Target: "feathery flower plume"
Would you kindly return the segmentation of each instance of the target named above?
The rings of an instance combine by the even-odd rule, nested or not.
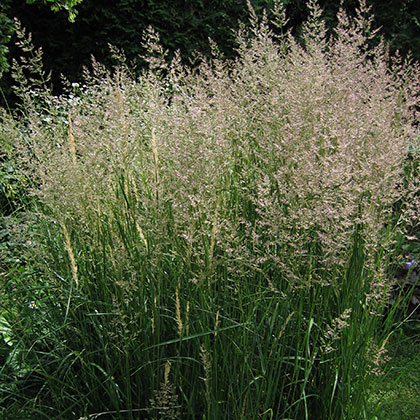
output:
[[[72,158],[73,163],[76,164],[76,154],[75,141],[73,133],[72,121],[70,113],[68,115],[68,138],[70,151]]]
[[[75,259],[73,251],[71,245],[70,237],[68,231],[64,222],[61,222],[61,225],[65,239],[65,246],[68,253],[71,265],[71,269],[73,278],[76,285],[77,287],[79,283],[78,274],[78,270]]]

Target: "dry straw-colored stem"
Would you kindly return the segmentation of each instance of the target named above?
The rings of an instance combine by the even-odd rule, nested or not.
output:
[[[168,360],[167,360],[165,365],[164,378],[164,384],[167,385],[169,381],[169,376],[171,368],[171,362]]]
[[[220,320],[219,319],[220,312],[219,309],[216,313],[215,321],[215,325],[214,330],[215,330],[214,335],[216,337],[218,333],[218,329]]]
[[[185,328],[187,337],[189,334],[189,319],[190,303],[188,300],[186,306],[186,310],[185,323],[186,327]]]
[[[142,240],[144,244],[146,249],[146,253],[148,253],[148,243],[146,239],[142,229],[139,223],[136,220],[136,228],[138,232],[140,237]]]
[[[154,334],[155,330],[155,319],[156,318],[152,317],[151,330],[152,328],[152,334]],[[158,308],[157,307],[157,299],[155,295],[154,300],[154,309]]]
[[[69,257],[71,266],[72,274],[76,286],[78,286],[79,282],[78,275],[78,270],[75,259],[73,251],[71,245],[70,237],[68,231],[64,222],[61,222],[61,226],[64,234],[66,250],[67,250]]]
[[[121,128],[121,135],[123,156],[124,168],[126,169],[127,165],[128,155],[129,129],[125,113],[124,97],[123,96],[121,74],[119,70],[116,77],[117,85],[116,91],[118,106],[118,115],[120,120]],[[125,191],[128,195],[128,185],[126,182],[125,187]]]
[[[295,313],[296,312],[291,312],[288,316],[283,324],[277,337],[277,342],[280,342],[280,338],[281,338],[289,322]],[[273,352],[274,347],[273,346],[270,352],[269,357],[271,357]]]
[[[154,160],[154,179],[156,187],[156,198],[158,202],[158,193],[159,173],[159,166],[158,168],[159,162],[159,158],[158,153],[157,142],[155,132],[155,128],[152,128],[152,149]]]
[[[180,283],[179,281],[176,290],[176,318],[178,329],[179,334],[182,335],[183,329],[183,324],[181,316],[180,304],[179,293],[180,287]]]
[[[68,131],[68,135],[69,147],[73,163],[76,164],[76,154],[75,141],[73,133],[73,128],[71,116],[69,113],[68,118],[68,126],[69,124]]]

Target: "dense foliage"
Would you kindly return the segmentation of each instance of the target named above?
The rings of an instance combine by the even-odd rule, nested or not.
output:
[[[4,71],[8,71],[10,65],[8,59],[9,48],[8,44],[13,32],[13,25],[12,21],[13,17],[17,17],[16,11],[13,6],[17,3],[12,0],[3,0],[0,6],[0,79]],[[42,3],[47,3],[50,7],[51,11],[57,12],[63,9],[67,11],[69,21],[73,23],[78,12],[75,8],[82,0],[26,0],[26,4]]]
[[[238,28],[238,21],[247,22],[248,7],[245,0],[213,0],[209,1],[195,0],[172,0],[168,1],[144,0],[104,0],[99,3],[95,0],[72,1],[68,0],[52,1],[46,3],[56,10],[62,8],[64,12],[54,13],[40,1],[5,0],[0,7],[0,70],[6,70],[11,62],[12,58],[17,58],[20,53],[9,41],[11,30],[11,23],[14,17],[18,18],[33,35],[35,44],[44,48],[46,67],[53,71],[55,89],[59,86],[61,73],[73,81],[81,80],[82,66],[90,64],[91,54],[106,65],[111,65],[112,61],[108,47],[109,43],[123,49],[130,60],[135,60],[140,69],[145,64],[139,57],[143,56],[145,51],[141,44],[141,36],[150,24],[160,33],[162,45],[172,53],[179,48],[184,59],[192,59],[194,49],[208,55],[210,51],[208,45],[208,37],[212,38],[226,57],[231,57],[235,47],[233,31]],[[415,0],[393,0],[387,3],[370,1],[377,26],[382,26],[382,33],[389,42],[393,50],[399,49],[405,54],[411,49],[416,60],[420,58],[420,26],[418,21],[420,14],[420,3]],[[288,27],[293,29],[297,34],[308,13],[304,0],[283,0],[282,3],[286,6],[289,19]],[[323,17],[330,30],[336,22],[335,18],[340,2],[333,0],[323,0],[319,3],[324,9]],[[252,6],[260,18],[264,9],[272,10],[273,0],[251,0]],[[354,0],[344,0],[343,7],[351,11],[358,3]],[[7,91],[11,83],[9,76],[2,80],[3,90]],[[69,22],[69,17],[73,20],[77,11],[77,17],[74,23]]]

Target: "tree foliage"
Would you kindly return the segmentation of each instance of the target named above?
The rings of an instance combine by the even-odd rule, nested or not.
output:
[[[44,49],[46,66],[55,74],[54,85],[58,86],[61,73],[73,81],[80,80],[83,67],[90,65],[91,54],[106,65],[112,65],[109,43],[125,51],[126,57],[141,69],[145,62],[140,58],[145,53],[141,41],[142,34],[150,25],[159,33],[163,47],[169,51],[169,56],[179,49],[184,60],[191,60],[196,50],[207,56],[210,52],[208,38],[212,38],[218,46],[223,57],[231,57],[236,53],[233,31],[238,29],[239,21],[248,22],[248,9],[246,0],[102,0],[99,8],[96,0],[4,0],[0,10],[0,73],[7,70],[13,57],[17,57],[19,53],[10,42],[12,30],[12,18],[17,17],[33,35],[34,43]],[[385,4],[368,0],[375,18],[375,27],[382,27],[381,32],[393,51],[399,49],[404,55],[411,49],[414,59],[420,59],[420,3],[415,0],[391,0]],[[289,20],[288,25],[297,35],[308,14],[305,0],[280,0],[286,7]],[[334,0],[320,0],[320,5],[323,9],[323,18],[329,31],[336,23],[336,15],[341,3]],[[273,8],[274,0],[249,0],[257,15],[261,17],[265,8],[269,11]],[[347,11],[355,10],[358,0],[343,0],[341,4]],[[3,87],[8,85],[11,81],[3,81]],[[59,10],[67,11],[67,13],[53,13]]]
[[[8,46],[13,30],[12,20],[7,16],[6,11],[11,0],[5,0],[3,4],[0,4],[0,79],[4,71],[8,71],[9,67],[7,56],[8,50],[9,52]]]
[[[17,2],[12,0],[3,0],[0,6],[0,79],[3,73],[8,71],[10,66],[7,56],[9,52],[9,42],[14,31],[12,17],[16,16],[14,7]],[[26,4],[47,4],[53,12],[57,12],[63,9],[67,11],[69,22],[74,22],[77,14],[76,6],[77,6],[84,0],[26,0]]]
[[[80,4],[84,0],[26,0],[27,4],[39,3],[41,2],[49,5],[52,11],[57,12],[64,9],[68,12],[68,18],[70,22],[74,22],[77,14],[76,6]]]

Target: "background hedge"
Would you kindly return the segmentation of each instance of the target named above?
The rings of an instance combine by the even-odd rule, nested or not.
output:
[[[140,58],[144,52],[141,42],[141,34],[150,24],[160,33],[163,46],[171,52],[179,49],[186,60],[191,58],[194,50],[209,54],[208,38],[215,40],[224,56],[234,55],[234,44],[232,29],[237,29],[239,21],[246,22],[248,13],[246,0],[101,0],[26,0],[3,0],[0,10],[0,73],[4,70],[0,85],[5,95],[10,98],[11,77],[6,71],[12,60],[21,54],[14,46],[12,32],[12,19],[16,17],[33,35],[34,44],[43,48],[46,68],[52,70],[55,89],[59,89],[61,73],[72,81],[80,80],[83,66],[88,65],[93,54],[98,61],[110,65],[111,59],[108,44],[114,45],[124,50],[129,60],[133,60],[139,70],[143,64]],[[393,50],[399,49],[405,55],[411,50],[415,59],[420,59],[420,3],[415,0],[391,0],[385,3],[368,0],[374,14],[376,26],[381,26],[383,35]],[[287,7],[290,27],[298,33],[301,24],[308,15],[304,0],[283,0]],[[335,0],[320,0],[328,27],[333,27],[339,3]],[[258,15],[262,14],[264,9],[270,10],[274,0],[250,0]],[[357,0],[345,0],[343,4],[348,11],[354,10]]]

